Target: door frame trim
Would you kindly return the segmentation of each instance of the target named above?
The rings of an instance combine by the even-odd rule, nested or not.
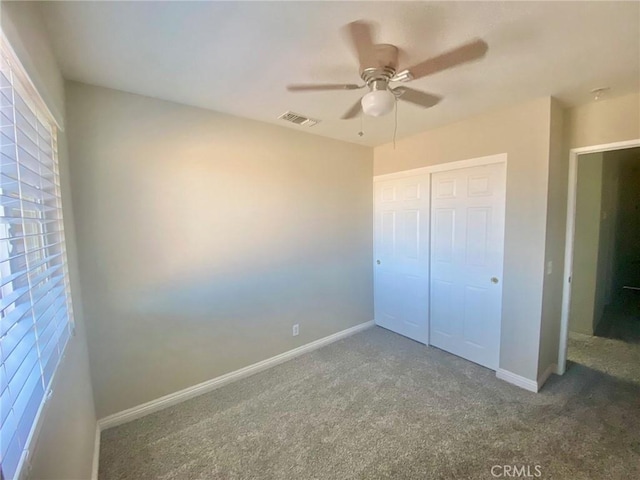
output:
[[[578,155],[619,150],[627,148],[640,147],[640,139],[631,140],[569,149],[569,161],[566,226],[565,235],[565,243],[562,303],[560,326],[560,336],[557,367],[556,373],[561,376],[566,370],[571,292],[571,286],[570,279],[572,274],[574,242],[577,180]]]
[[[507,182],[508,178],[508,153],[501,153],[492,155],[456,161],[441,163],[423,167],[374,176],[373,179],[374,184],[377,182],[411,177],[415,176],[428,175],[428,182],[429,188],[427,192],[429,203],[428,211],[430,216],[431,210],[431,186],[432,174],[441,172],[500,163],[504,164],[505,168],[505,230],[503,236],[506,231]],[[426,345],[430,346],[430,313],[431,299],[428,295],[427,321],[426,324]],[[429,259],[427,276],[430,282],[431,274],[431,266],[430,262],[431,248],[431,243],[430,239],[431,231],[430,218],[429,216],[428,239],[428,251]],[[374,237],[373,241],[374,245],[374,273],[375,271],[375,215],[376,211],[375,196],[375,187],[374,190],[374,227],[373,231]],[[500,322],[500,339],[502,335],[502,307],[501,305]],[[503,267],[502,278],[504,278],[504,257],[505,245],[503,242]],[[498,368],[500,360],[500,344],[499,342]]]

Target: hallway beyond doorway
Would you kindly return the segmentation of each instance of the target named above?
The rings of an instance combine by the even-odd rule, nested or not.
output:
[[[596,336],[620,340],[629,343],[636,343],[640,344],[640,291],[624,289],[614,300],[611,304],[606,306],[601,320],[595,332]]]

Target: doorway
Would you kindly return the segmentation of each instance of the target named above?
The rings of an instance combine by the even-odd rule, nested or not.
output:
[[[640,344],[640,140],[629,142],[571,150],[565,259],[565,278],[559,359],[559,374],[565,371],[569,348],[573,348],[571,356],[582,359],[591,352],[585,346],[601,345],[603,341],[589,340],[598,337]]]
[[[374,192],[374,296],[375,320],[376,324],[425,344],[432,345],[492,369],[498,368],[500,338],[506,177],[506,154],[456,162],[376,177]]]

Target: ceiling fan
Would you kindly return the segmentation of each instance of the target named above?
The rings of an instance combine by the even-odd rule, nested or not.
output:
[[[368,87],[369,91],[343,115],[341,119],[350,119],[355,117],[361,112],[374,117],[384,115],[392,111],[397,99],[409,102],[428,109],[441,101],[439,96],[402,86],[391,87],[390,83],[405,82],[424,77],[483,57],[488,49],[487,43],[480,39],[475,40],[439,55],[416,64],[409,68],[398,71],[398,48],[389,44],[373,44],[372,24],[364,21],[355,21],[345,27],[347,36],[354,48],[360,64],[359,72],[364,84],[298,84],[288,85],[287,90],[294,92],[334,90],[354,90]]]

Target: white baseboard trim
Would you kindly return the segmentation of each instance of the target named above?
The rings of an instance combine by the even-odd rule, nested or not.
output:
[[[374,326],[374,321],[369,321],[344,330],[291,350],[232,372],[145,403],[111,415],[98,420],[98,428],[102,430],[123,424],[211,391],[230,383],[252,375],[337,341]]]
[[[529,391],[536,393],[538,392],[538,382],[516,374],[506,370],[502,369],[498,369],[496,372],[496,377],[507,382]]]
[[[93,454],[92,467],[91,480],[98,480],[99,457],[100,451],[101,428],[99,422],[96,425],[95,437],[94,442],[94,450]]]
[[[552,374],[557,372],[558,370],[558,366],[554,363],[549,365],[543,374],[538,378],[537,385],[538,391],[539,391],[551,375]]]

